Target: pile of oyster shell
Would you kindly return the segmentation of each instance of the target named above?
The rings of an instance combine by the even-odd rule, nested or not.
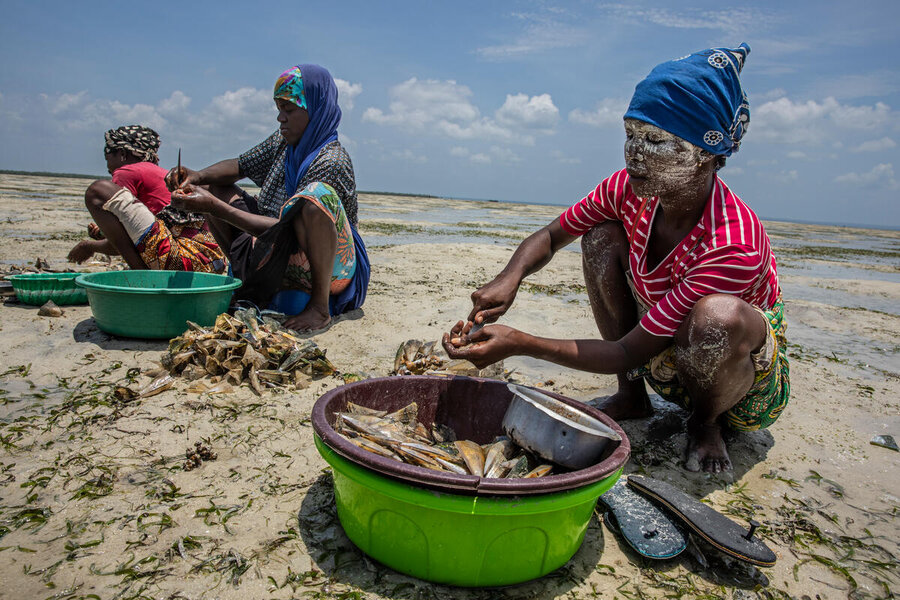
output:
[[[225,313],[218,316],[212,329],[189,322],[187,331],[170,341],[168,349],[162,356],[161,364],[170,373],[193,381],[207,378],[212,388],[198,381],[187,391],[210,392],[231,384],[239,386],[246,382],[256,393],[261,394],[264,388],[294,386],[305,387],[311,378],[334,374],[337,370],[314,341],[299,338],[295,332],[282,326],[278,320],[269,316],[260,316],[255,309],[238,309],[233,316]]]

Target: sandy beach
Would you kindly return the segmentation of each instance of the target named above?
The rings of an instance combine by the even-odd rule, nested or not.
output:
[[[667,480],[743,524],[751,517],[763,524],[758,533],[779,557],[774,568],[757,568],[732,560],[697,542],[677,559],[651,564],[626,548],[594,514],[581,548],[564,567],[538,580],[502,589],[463,589],[432,584],[394,572],[366,557],[347,539],[336,517],[330,471],[314,447],[309,415],[317,398],[345,382],[341,377],[317,378],[301,389],[267,391],[261,398],[245,387],[226,394],[190,394],[184,381],[158,395],[122,404],[111,395],[114,385],[143,385],[167,342],[115,338],[98,330],[88,306],[67,306],[61,318],[38,317],[37,307],[7,302],[0,312],[0,598],[334,598],[338,599],[637,598],[891,598],[900,590],[900,453],[869,444],[874,435],[900,436],[900,232],[766,222],[778,258],[789,328],[792,394],[787,410],[770,430],[732,435],[728,440],[735,471],[725,475],[690,474],[681,468],[685,412],[659,401],[654,417],[622,423],[634,449],[626,470]],[[500,271],[521,239],[559,214],[560,207],[373,194],[360,194],[360,227],[373,265],[366,305],[312,338],[342,373],[374,378],[391,372],[396,347],[408,339],[436,340],[470,310],[469,294]],[[72,266],[64,258],[91,221],[81,198],[90,180],[0,174],[0,272],[46,260],[54,269],[103,270],[122,264],[117,258]],[[582,279],[580,253],[567,250],[526,281],[504,323],[543,336],[567,338],[597,336]],[[512,359],[504,363],[504,378],[589,402],[614,392],[615,377],[578,372],[533,360]],[[185,452],[198,441],[208,445],[218,457],[188,472],[182,468]]]

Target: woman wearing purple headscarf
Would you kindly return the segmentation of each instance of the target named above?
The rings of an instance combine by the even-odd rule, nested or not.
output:
[[[618,391],[598,406],[615,419],[646,417],[653,412],[644,381],[662,397],[690,410],[685,468],[715,472],[733,468],[721,434],[723,426],[747,431],[772,425],[787,404],[790,386],[781,291],[769,239],[758,217],[717,175],[727,156],[736,151],[749,122],[749,107],[739,76],[750,48],[743,44],[737,49],[714,48],[660,64],[638,85],[624,119],[626,168],[610,176],[580,201],[521,244],[503,271],[492,281],[472,293],[473,307],[466,322],[459,321],[443,339],[450,357],[468,359],[481,367],[512,355],[525,355],[588,371],[618,375]],[[509,309],[524,278],[547,264],[556,251],[582,236],[584,276],[595,320],[602,339],[569,340],[541,338],[501,325],[475,326],[494,322]]]
[[[174,205],[206,213],[215,238],[227,252],[234,275],[244,282],[234,297],[291,315],[284,325],[299,331],[317,331],[330,324],[332,317],[362,306],[365,299],[369,275],[369,264],[364,244],[357,231],[357,197],[353,168],[349,155],[339,142],[337,130],[341,117],[335,82],[328,71],[317,65],[294,65],[279,76],[275,85],[274,96],[280,129],[238,158],[225,160],[198,171],[172,169],[166,177]],[[252,197],[234,184],[246,176],[261,188],[258,196]]]

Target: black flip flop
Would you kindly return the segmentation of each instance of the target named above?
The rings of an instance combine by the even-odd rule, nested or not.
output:
[[[776,563],[776,555],[759,539],[752,536],[758,524],[751,520],[749,531],[714,509],[667,483],[650,477],[631,475],[628,479],[628,485],[641,494],[664,506],[673,516],[681,520],[696,534],[719,550],[735,558],[760,566],[769,567]]]
[[[608,509],[603,516],[607,527],[622,538],[637,553],[648,558],[660,560],[673,558],[682,552],[686,547],[687,542],[686,537],[677,524],[671,520],[668,514],[659,508],[655,504],[629,488],[623,479],[619,479],[614,486],[598,499]]]

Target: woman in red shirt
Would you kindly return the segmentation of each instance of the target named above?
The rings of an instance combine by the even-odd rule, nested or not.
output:
[[[460,321],[443,339],[450,357],[468,359],[480,367],[513,355],[527,355],[577,369],[618,375],[618,393],[601,401],[599,407],[615,419],[645,417],[653,413],[644,380],[664,398],[690,409],[685,468],[715,472],[733,468],[721,434],[723,426],[746,431],[772,425],[787,404],[790,386],[782,302],[770,242],[757,216],[716,175],[738,145],[749,121],[749,107],[738,76],[750,49],[744,45],[736,49],[710,49],[659,65],[637,87],[625,117],[625,169],[614,174],[551,223],[522,242],[503,271],[494,280],[472,293],[473,307],[466,323]],[[548,263],[555,252],[582,235],[584,275],[593,312],[602,339],[566,340],[541,338],[501,325],[473,326],[493,322],[510,308],[522,280]]]
[[[68,254],[69,261],[81,263],[96,253],[121,255],[131,269],[159,269],[216,272],[221,273],[225,267],[224,253],[219,249],[202,215],[188,213],[170,206],[171,196],[165,184],[166,170],[158,165],[159,136],[153,129],[137,125],[120,127],[106,132],[104,154],[112,180],[97,180],[85,191],[85,204],[95,221],[88,226],[88,234],[95,239],[80,241]]]

